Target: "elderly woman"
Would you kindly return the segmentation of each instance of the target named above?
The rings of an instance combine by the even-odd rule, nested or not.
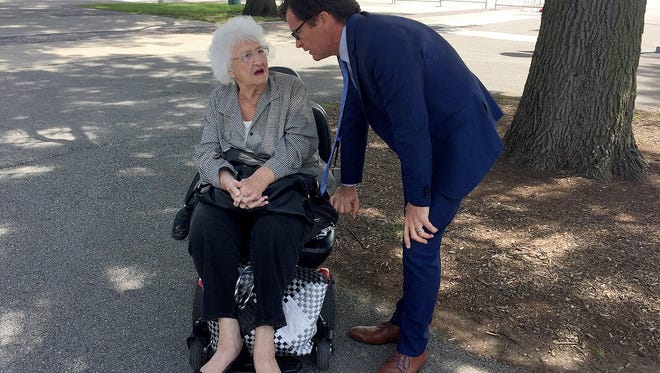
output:
[[[255,340],[253,358],[256,372],[279,372],[273,341],[275,330],[286,325],[282,304],[283,292],[293,276],[299,253],[311,228],[310,220],[294,210],[301,209],[303,202],[276,207],[275,200],[269,201],[269,188],[286,178],[297,175],[308,175],[316,183],[326,167],[318,156],[318,139],[312,112],[303,83],[294,76],[276,73],[269,74],[267,57],[270,52],[264,41],[263,29],[250,17],[241,16],[232,19],[215,32],[209,54],[214,75],[223,84],[212,92],[205,116],[201,143],[195,148],[194,161],[203,181],[212,185],[210,195],[213,203],[199,203],[190,222],[189,251],[204,285],[203,316],[206,320],[219,320],[218,350],[201,370],[205,373],[221,373],[238,357],[242,344],[234,295],[241,247],[248,243],[254,272],[254,290],[257,299]]]

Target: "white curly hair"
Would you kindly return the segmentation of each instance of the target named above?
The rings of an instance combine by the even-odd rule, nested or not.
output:
[[[253,18],[249,16],[237,16],[222,25],[220,25],[214,33],[212,41],[208,51],[208,56],[210,60],[213,73],[216,79],[222,84],[231,84],[234,82],[229,73],[229,69],[232,57],[232,49],[236,43],[244,41],[252,41],[257,42],[264,46],[267,46],[264,37],[263,28],[255,22]]]

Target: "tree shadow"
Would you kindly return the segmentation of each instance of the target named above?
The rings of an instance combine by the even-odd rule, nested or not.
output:
[[[433,326],[437,332],[469,349],[521,368],[526,371],[611,370],[623,367],[640,371],[659,367],[654,357],[659,345],[655,328],[659,300],[657,293],[660,237],[656,228],[660,222],[658,169],[648,182],[636,183],[620,181],[604,184],[568,175],[544,175],[523,170],[500,160],[484,181],[465,199],[457,217],[447,230],[443,243],[443,281]],[[403,212],[399,165],[395,155],[372,134],[366,160],[364,181],[360,188],[362,215],[354,221],[342,219],[338,227],[339,249],[345,257],[332,256],[329,261],[344,281],[380,295],[380,302],[393,306],[400,293],[400,224]],[[658,159],[658,150],[640,141],[640,148],[647,159]],[[510,111],[502,123],[509,123],[514,112]],[[355,271],[353,263],[361,263],[361,271]],[[637,125],[634,131],[639,134],[645,129]],[[501,124],[498,132],[504,133],[507,125]],[[656,120],[652,131],[660,129]]]
[[[5,271],[1,274],[3,303],[0,312],[3,334],[1,371],[55,371],[186,371],[185,338],[189,332],[190,293],[195,275],[184,245],[169,238],[170,224],[193,171],[189,153],[201,134],[201,118],[213,86],[209,67],[191,59],[128,56],[35,68],[15,69],[1,73],[0,190],[5,197],[0,204],[0,260]]]
[[[506,52],[500,53],[501,55],[509,57],[529,58],[532,58],[533,54],[534,51],[519,51],[517,52]]]

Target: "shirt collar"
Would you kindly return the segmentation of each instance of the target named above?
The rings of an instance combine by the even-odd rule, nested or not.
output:
[[[349,56],[347,47],[346,32],[346,25],[344,25],[341,36],[340,40],[339,51],[339,58],[343,61],[349,64]]]

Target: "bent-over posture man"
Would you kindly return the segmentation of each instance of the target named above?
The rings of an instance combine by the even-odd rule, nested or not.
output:
[[[455,215],[463,198],[480,182],[499,156],[503,147],[494,125],[503,114],[483,85],[469,70],[453,48],[432,29],[416,21],[399,17],[362,12],[356,0],[283,0],[279,14],[286,20],[298,47],[308,51],[316,61],[336,55],[344,78],[344,92],[338,133],[341,143],[341,185],[330,199],[339,213],[355,216],[360,208],[356,185],[361,184],[369,124],[397,155],[401,164],[405,209],[403,232],[403,294],[390,321],[374,327],[352,327],[349,333],[354,339],[369,344],[397,343],[396,350],[378,372],[417,372],[425,361],[430,326],[440,283],[440,248],[442,233]]]

